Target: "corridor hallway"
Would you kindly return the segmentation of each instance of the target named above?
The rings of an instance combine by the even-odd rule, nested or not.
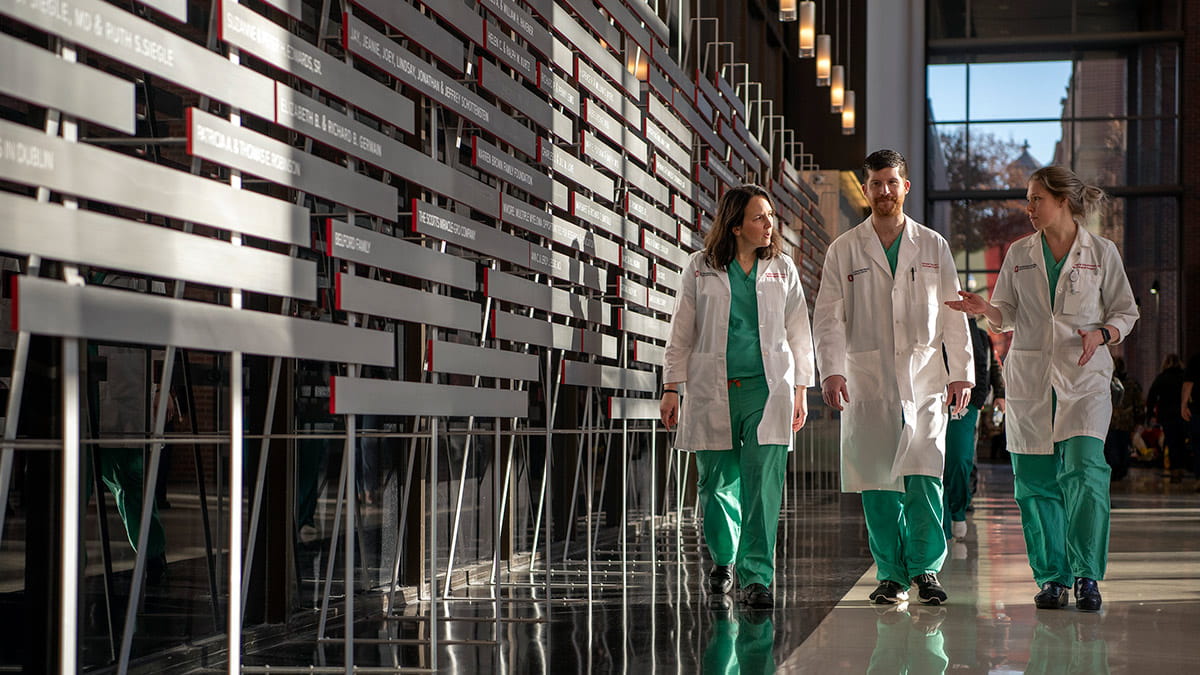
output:
[[[484,584],[443,603],[438,620],[437,671],[461,673],[913,673],[1136,673],[1147,675],[1200,672],[1200,499],[1194,479],[1170,485],[1149,469],[1134,469],[1126,480],[1113,486],[1112,546],[1108,577],[1102,584],[1104,607],[1099,613],[1036,610],[1017,509],[1012,499],[1012,471],[1007,464],[983,464],[966,541],[954,544],[941,577],[951,599],[945,607],[871,605],[865,598],[875,584],[858,497],[839,493],[826,479],[817,485],[798,485],[792,473],[779,539],[775,611],[758,613],[712,601],[702,589],[708,566],[695,522],[685,519],[679,528],[664,522],[654,537],[631,531],[624,574],[615,542],[601,542],[594,549],[589,598],[587,567],[576,559],[552,564],[551,571],[511,576],[494,599]],[[429,668],[421,641],[429,635],[423,604],[413,603],[400,618],[359,622],[356,628],[356,664],[392,669],[374,672],[409,672]],[[337,666],[343,659],[335,633],[316,647],[311,637],[246,651],[244,663],[250,670],[270,664],[272,672],[289,672],[279,667]],[[648,560],[652,545],[657,563],[633,562]]]

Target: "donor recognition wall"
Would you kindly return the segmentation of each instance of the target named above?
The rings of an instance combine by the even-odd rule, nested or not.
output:
[[[26,116],[0,121],[0,251],[288,299],[290,310],[271,315],[185,293],[163,298],[53,279],[22,278],[12,286],[12,328],[30,333],[380,366],[396,366],[395,323],[428,326],[485,348],[476,361],[555,348],[568,359],[605,364],[621,371],[615,379],[584,376],[572,385],[609,386],[630,417],[654,417],[657,369],[681,266],[700,245],[722,190],[748,179],[768,186],[775,198],[787,250],[799,263],[811,298],[827,239],[813,205],[815,196],[787,160],[770,157],[731,81],[679,64],[668,46],[668,26],[644,0],[352,0],[338,3],[294,0],[112,3],[101,0],[0,0],[6,31],[0,35],[0,93]],[[416,390],[339,374],[330,384],[332,413],[524,415],[528,413],[525,395],[496,389],[467,410],[456,392],[436,383]],[[50,125],[45,110],[61,114],[62,125]]]

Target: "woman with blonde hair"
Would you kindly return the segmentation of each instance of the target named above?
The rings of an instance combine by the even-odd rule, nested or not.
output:
[[[989,301],[973,293],[960,292],[962,299],[946,305],[970,314],[986,316],[994,331],[1013,331],[1013,341],[1005,365],[1007,405],[1006,435],[1014,469],[1015,497],[1020,509],[1029,561],[1040,590],[1033,600],[1039,609],[1065,608],[1072,583],[1078,610],[1099,611],[1102,601],[1098,583],[1106,571],[1109,535],[1109,467],[1104,458],[1104,442],[1112,414],[1113,357],[1105,346],[1123,341],[1139,316],[1120,255],[1114,243],[1091,233],[1083,225],[1106,197],[1101,188],[1083,183],[1070,169],[1050,165],[1034,172],[1028,182],[1026,211],[1036,232],[1011,244]]]

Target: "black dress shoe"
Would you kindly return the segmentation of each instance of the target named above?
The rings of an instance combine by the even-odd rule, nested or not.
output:
[[[1074,591],[1077,610],[1085,611],[1097,611],[1101,608],[1102,600],[1097,581],[1089,578],[1079,578],[1075,580]]]
[[[1036,607],[1040,609],[1059,609],[1067,606],[1069,599],[1069,587],[1059,583],[1051,581],[1043,584],[1039,593],[1035,595],[1034,599]]]
[[[733,588],[733,565],[715,565],[709,573],[709,589],[711,593],[718,594],[728,594]]]
[[[774,604],[772,592],[765,586],[758,583],[754,583],[749,585],[745,590],[744,602],[752,609],[772,609]]]

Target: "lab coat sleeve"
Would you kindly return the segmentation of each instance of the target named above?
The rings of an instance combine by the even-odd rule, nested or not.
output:
[[[1116,327],[1121,335],[1113,344],[1121,343],[1131,330],[1139,315],[1135,300],[1122,261],[1114,243],[1104,238],[1103,243],[1105,248],[1104,273],[1101,290],[1104,314],[1104,323]]]
[[[671,320],[670,331],[665,351],[663,381],[667,383],[686,382],[689,363],[696,337],[696,273],[702,258],[694,255],[682,271],[680,286],[678,290],[676,308]]]
[[[993,332],[1004,332],[1013,330],[1016,316],[1017,300],[1013,283],[1012,265],[1009,260],[1018,244],[1014,243],[1006,255],[991,295],[990,302],[1001,312],[1001,321],[999,325],[988,321],[989,327]]]
[[[948,376],[951,382],[966,381],[975,385],[973,349],[966,314],[950,309],[943,304],[939,304],[939,315],[941,322],[943,343],[947,357]],[[948,244],[943,240],[939,240],[940,270],[940,294],[942,303],[958,299],[959,284],[957,271]]]
[[[785,322],[787,338],[794,361],[794,385],[810,387],[815,385],[815,375],[814,352],[807,303],[799,274],[793,262],[785,258],[788,268],[789,285],[785,309]]]
[[[842,266],[838,260],[835,242],[828,252],[823,267],[822,276],[814,309],[813,328],[818,369],[822,381],[833,375],[847,375],[845,366],[847,339],[845,307],[845,292]]]

